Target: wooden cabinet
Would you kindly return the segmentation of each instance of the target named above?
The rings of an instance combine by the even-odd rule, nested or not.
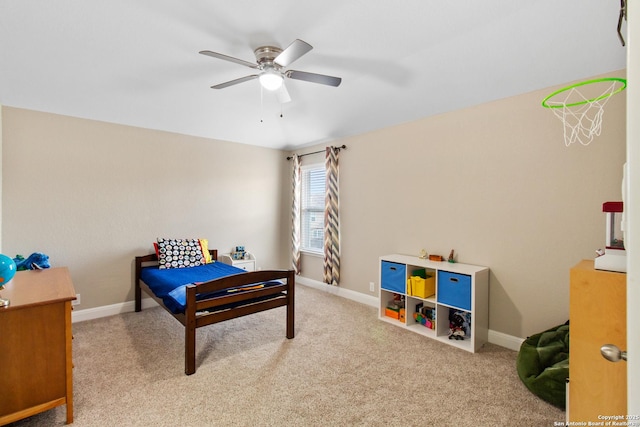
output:
[[[600,416],[626,415],[627,411],[627,361],[612,362],[605,359],[599,351],[604,344],[614,344],[623,351],[627,349],[626,330],[626,274],[623,273],[595,270],[593,260],[584,260],[570,270],[570,339],[568,416],[571,422],[601,422]]]
[[[379,261],[380,271],[379,318],[392,324],[471,352],[476,352],[488,339],[488,302],[489,268],[466,264],[431,261],[412,256],[394,254],[381,257]],[[453,330],[450,327],[452,320],[459,319],[462,326]],[[421,276],[426,276],[423,282]]]
[[[0,425],[8,424],[66,403],[67,424],[73,422],[72,342],[71,321],[71,301],[76,298],[74,289],[67,267],[34,271],[19,271],[0,293],[4,299],[10,299],[10,305],[0,309]]]

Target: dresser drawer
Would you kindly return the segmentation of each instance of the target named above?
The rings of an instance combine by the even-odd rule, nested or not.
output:
[[[448,272],[446,271],[438,271],[437,282],[437,298],[438,302],[444,304],[460,308],[466,310],[471,310],[471,277],[467,275]]]
[[[406,268],[405,264],[396,263],[387,261],[381,261],[381,283],[380,285],[382,289],[399,293],[406,293]]]

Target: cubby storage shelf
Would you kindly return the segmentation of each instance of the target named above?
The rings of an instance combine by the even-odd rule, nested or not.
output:
[[[380,320],[467,351],[476,353],[488,339],[488,304],[489,268],[475,265],[432,261],[409,255],[392,254],[379,257],[379,316]],[[450,326],[450,316],[457,318],[464,327],[453,335]],[[423,324],[416,321],[413,314],[420,311]],[[390,314],[397,315],[399,319],[387,315],[387,309],[391,309]],[[435,288],[429,287],[429,281],[435,280]],[[432,295],[428,295],[432,289],[436,292]]]

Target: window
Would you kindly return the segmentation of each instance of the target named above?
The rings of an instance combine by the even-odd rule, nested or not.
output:
[[[323,164],[315,164],[301,167],[301,251],[319,253],[323,253],[324,229],[325,178],[325,169]]]

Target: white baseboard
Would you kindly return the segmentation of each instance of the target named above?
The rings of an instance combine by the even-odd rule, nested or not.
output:
[[[378,297],[367,295],[358,292],[326,284],[322,282],[300,276],[296,277],[296,283],[317,289],[367,305],[378,308]],[[135,311],[135,304],[133,300],[128,302],[81,310],[76,310],[72,311],[72,322],[74,323]],[[502,333],[497,331],[488,330],[488,341],[493,344],[501,346],[518,352],[524,339]],[[142,309],[159,306],[152,298],[143,298],[142,303]]]
[[[524,339],[517,337],[509,335],[493,330],[488,330],[488,341],[493,344],[501,346],[515,351],[519,351]]]
[[[72,310],[72,323],[80,322],[129,312],[135,312],[135,301],[127,301],[129,302],[115,304],[104,306],[81,310]],[[152,298],[151,298],[142,298],[142,309],[159,306]]]
[[[319,281],[300,276],[296,276],[296,284],[299,284],[325,291],[331,294],[339,296],[374,307],[378,307],[378,297],[368,295],[335,286],[329,285]]]

